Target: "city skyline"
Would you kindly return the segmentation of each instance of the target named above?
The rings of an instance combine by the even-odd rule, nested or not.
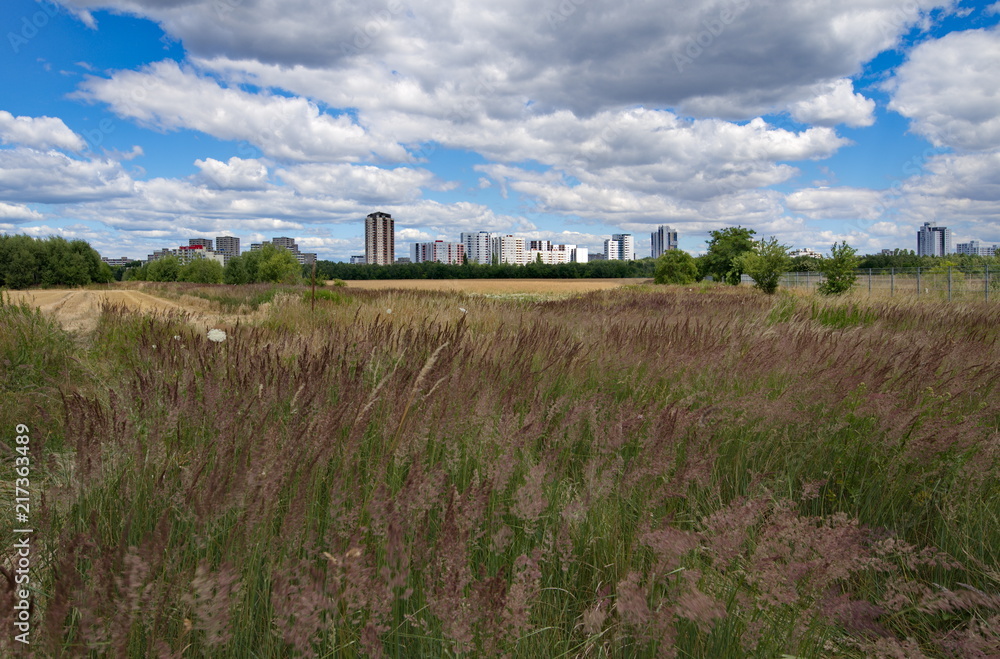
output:
[[[1000,243],[1000,191],[994,181],[1000,158],[1000,107],[991,99],[1000,79],[1000,3],[878,0],[819,4],[800,12],[794,3],[736,0],[644,6],[601,0],[529,5],[513,0],[493,3],[489,22],[453,8],[452,3],[398,2],[369,6],[296,0],[293,8],[242,2],[163,3],[152,0],[11,0],[6,6],[1,81],[10,92],[0,102],[0,232],[85,239],[101,252],[138,257],[191,236],[240,235],[248,245],[276,234],[289,235],[321,259],[344,260],[365,250],[358,219],[377,207],[397,218],[397,258],[409,243],[445,240],[480,229],[599,250],[609,234],[632,233],[638,258],[649,254],[644,237],[664,224],[679,232],[681,250],[702,254],[710,231],[742,224],[790,245],[824,251],[843,239],[864,253],[911,246],[913,227],[929,222],[950,227],[954,244]]]

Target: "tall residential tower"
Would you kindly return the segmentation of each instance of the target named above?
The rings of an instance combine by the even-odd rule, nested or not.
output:
[[[651,233],[651,255],[654,259],[662,255],[665,251],[678,248],[678,243],[677,232],[668,226],[660,225],[657,231]]]
[[[367,264],[388,265],[394,263],[394,222],[390,214],[381,212],[374,212],[367,216],[365,222],[365,260]]]
[[[943,256],[952,253],[951,238],[950,230],[946,227],[931,226],[931,222],[925,222],[923,226],[918,230],[917,237],[917,254],[920,256]]]

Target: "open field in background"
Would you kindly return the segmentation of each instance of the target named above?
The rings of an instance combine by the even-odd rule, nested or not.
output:
[[[0,305],[0,425],[31,427],[34,614],[33,648],[42,656],[604,657],[993,657],[1000,650],[1000,304],[904,299],[821,299],[795,292],[768,297],[746,287],[630,287],[540,301],[433,291],[325,287],[313,313],[304,287],[190,285],[147,285],[141,292],[180,306],[145,316],[121,304],[104,305],[91,331],[73,335],[29,306]],[[208,340],[196,314],[217,314],[228,336],[221,344]],[[0,628],[12,630],[11,591],[0,578]],[[14,488],[14,453],[8,450],[0,467],[6,493]],[[9,653],[12,633],[0,634],[0,654]],[[15,555],[7,548],[0,563],[8,575]],[[12,517],[4,515],[0,532],[11,538]]]
[[[347,287],[374,290],[394,289],[411,290],[452,291],[472,294],[520,294],[565,295],[617,288],[622,286],[651,283],[651,279],[475,279],[425,280],[352,280],[344,282]]]

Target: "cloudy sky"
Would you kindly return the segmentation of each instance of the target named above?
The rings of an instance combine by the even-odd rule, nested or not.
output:
[[[585,245],[598,252],[610,233],[635,233],[639,257],[649,254],[649,232],[664,223],[679,231],[681,248],[700,253],[710,230],[740,224],[794,246],[825,250],[842,238],[866,253],[893,247],[914,249],[917,226],[926,220],[952,227],[954,240],[1000,241],[1000,3],[909,0],[496,0],[485,4],[452,0],[42,0],[4,0],[0,77],[0,232],[87,238],[104,256],[138,256],[197,237],[236,235],[249,242],[284,234],[333,261],[363,252],[363,217],[374,210],[390,212],[396,220],[397,256],[406,255],[413,240],[457,239],[461,231],[486,230]]]

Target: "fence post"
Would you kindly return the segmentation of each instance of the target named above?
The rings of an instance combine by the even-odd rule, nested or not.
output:
[[[919,296],[921,292],[921,269],[918,265],[917,270],[917,276],[916,280],[917,286],[917,295]]]
[[[984,280],[984,293],[985,301],[989,302],[990,275],[989,270],[989,266],[988,263],[985,267]]]
[[[891,268],[890,291],[890,297],[894,297],[895,269]]]
[[[868,290],[869,294],[871,294],[872,288],[872,270],[870,267],[868,270]]]
[[[948,266],[948,302],[952,301],[952,266]]]

